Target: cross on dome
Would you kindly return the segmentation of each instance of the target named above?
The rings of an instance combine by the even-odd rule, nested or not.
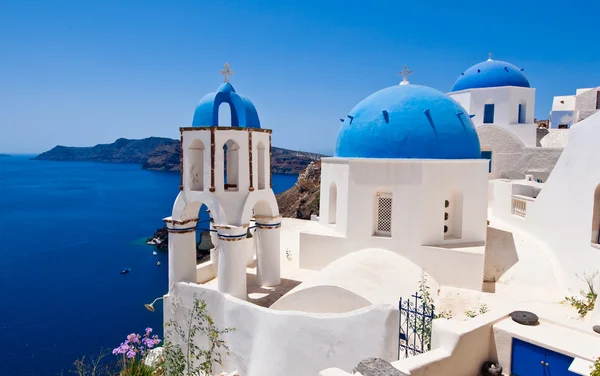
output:
[[[412,71],[408,69],[407,65],[404,65],[404,67],[403,71],[399,72],[399,76],[400,74],[403,78],[402,83],[401,81],[400,85],[405,85],[410,84],[410,83],[407,78],[407,77],[413,73]]]
[[[229,76],[233,75],[234,73],[234,72],[231,68],[230,70],[230,65],[227,63],[224,64],[224,70],[223,68],[220,72],[220,74],[224,76],[224,82],[229,82]]]
[[[490,51],[488,54],[488,61],[492,61],[492,54]]]

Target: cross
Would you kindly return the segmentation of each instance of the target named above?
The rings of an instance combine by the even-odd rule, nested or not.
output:
[[[401,85],[404,85],[409,84],[407,77],[412,74],[412,71],[408,69],[407,65],[405,65],[403,71],[399,72],[399,76],[400,74],[403,78]]]
[[[224,76],[224,82],[229,82],[229,76],[234,74],[234,72],[231,68],[230,70],[230,65],[227,63],[224,64],[224,70],[223,68],[220,72],[220,74]]]
[[[492,59],[492,54],[490,51],[488,54],[488,61],[491,61]]]

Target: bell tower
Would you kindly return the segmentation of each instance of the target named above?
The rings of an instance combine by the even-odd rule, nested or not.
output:
[[[174,267],[168,272],[172,282],[196,282],[192,269],[196,269],[195,246],[192,250],[188,241],[178,241],[182,228],[177,222],[196,223],[199,207],[204,203],[211,213],[211,230],[215,251],[210,254],[215,269],[219,291],[245,300],[247,296],[246,267],[257,259],[257,279],[262,286],[274,286],[280,284],[280,233],[281,219],[272,186],[270,167],[271,141],[271,129],[261,129],[257,111],[251,101],[236,93],[228,78],[234,73],[226,63],[223,70],[224,82],[215,92],[205,95],[196,107],[191,127],[181,127],[181,178],[180,193],[175,203],[172,217],[165,219],[170,229],[169,256],[169,261]],[[219,126],[219,106],[224,103],[231,107],[231,126]],[[191,232],[196,228],[189,226],[182,227]]]

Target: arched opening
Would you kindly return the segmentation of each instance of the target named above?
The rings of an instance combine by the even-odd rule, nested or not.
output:
[[[375,209],[376,209],[374,225],[374,235],[378,236],[387,237],[391,237],[392,225],[392,193],[388,192],[377,192],[376,196]]]
[[[331,224],[335,224],[336,222],[337,208],[337,188],[335,182],[331,182],[329,189],[329,202],[328,223]]]
[[[224,102],[219,105],[218,114],[218,125],[221,126],[231,126],[232,124],[232,118],[233,114],[232,113],[231,107],[228,102]]]
[[[526,106],[525,102],[521,102],[518,106],[518,123],[522,124],[526,123]]]
[[[445,240],[458,239],[462,238],[462,226],[463,204],[463,194],[459,191],[453,191],[444,202],[444,222],[443,231]]]
[[[483,123],[486,124],[493,124],[494,122],[494,115],[495,107],[494,103],[490,100],[488,100],[484,106]]]
[[[266,159],[267,161],[266,152],[266,148],[264,142],[260,141],[257,146],[258,156],[257,154],[258,170],[258,190],[265,189],[266,185]]]
[[[228,140],[223,146],[224,176],[224,191],[238,191],[239,175],[239,146],[236,142],[232,140]]]
[[[202,141],[198,139],[194,139],[190,145],[188,154],[190,159],[189,164],[189,175],[190,189],[196,191],[204,191],[204,159],[205,149],[204,145]]]
[[[211,259],[211,250],[216,249],[218,239],[216,235],[211,229],[212,216],[206,205],[202,204],[198,212],[198,218],[196,236],[196,254],[197,264],[203,263]]]
[[[592,221],[592,227],[591,242],[594,244],[600,244],[600,187],[600,183],[596,188],[594,192],[593,216]]]

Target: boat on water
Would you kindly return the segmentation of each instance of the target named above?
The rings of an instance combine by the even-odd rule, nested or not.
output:
[[[153,251],[153,255],[155,255],[156,257],[157,253],[156,251],[155,251]]]
[[[121,275],[130,273],[131,272],[131,268],[125,268],[127,269],[123,269],[120,273]]]

